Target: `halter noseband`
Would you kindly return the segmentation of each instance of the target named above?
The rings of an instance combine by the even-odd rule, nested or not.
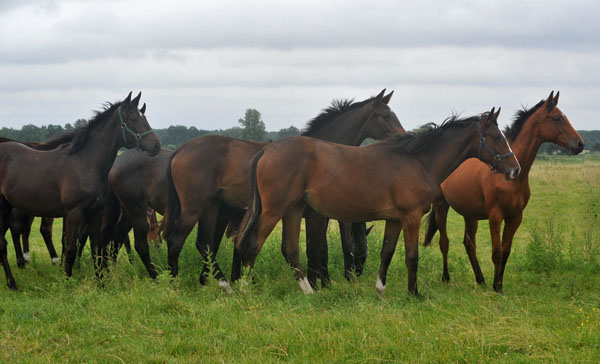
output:
[[[484,146],[488,152],[493,156],[495,162],[492,168],[493,171],[497,171],[497,166],[502,159],[515,155],[513,151],[503,154],[496,153],[489,145],[486,141],[481,128],[481,118],[478,123],[478,130],[480,137],[480,143],[478,153],[478,158],[481,159],[481,153]]]
[[[150,129],[144,132],[140,133],[138,133],[134,131],[126,125],[125,121],[123,119],[121,111],[121,105],[119,105],[118,110],[118,112],[121,124],[120,124],[122,131],[122,133],[124,144],[127,148],[128,143],[126,137],[126,133],[130,134],[135,138],[136,142],[136,150],[141,150],[140,145],[140,140],[144,137],[152,133],[154,133],[154,129]]]

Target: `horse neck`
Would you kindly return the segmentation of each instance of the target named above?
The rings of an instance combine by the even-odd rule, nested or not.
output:
[[[116,116],[114,114],[110,119],[100,124],[90,131],[87,143],[78,153],[84,161],[86,166],[89,170],[93,171],[102,179],[106,179],[116,157],[119,149],[122,145],[121,140],[122,129],[118,125]]]
[[[462,163],[469,158],[477,157],[478,149],[475,145],[474,141],[476,140],[473,126],[466,126],[450,129],[443,132],[438,141],[433,144],[432,147],[416,155],[423,165],[428,174],[429,174],[434,185],[438,186]]]
[[[519,180],[527,180],[529,172],[534,162],[539,149],[543,143],[547,141],[537,136],[537,132],[536,123],[530,118],[525,123],[514,140],[509,143],[518,160],[521,167],[521,171],[519,176]]]
[[[349,110],[327,122],[327,123],[314,131],[314,132],[303,135],[310,137],[340,144],[356,146],[360,145],[365,138],[367,137],[363,135],[363,126],[370,115],[361,108]]]

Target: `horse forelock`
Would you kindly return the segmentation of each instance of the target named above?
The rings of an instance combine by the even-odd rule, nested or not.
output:
[[[529,118],[539,109],[544,105],[545,101],[546,100],[542,100],[533,107],[529,109],[523,107],[515,113],[514,119],[510,126],[505,127],[503,131],[508,141],[514,141],[517,137]]]

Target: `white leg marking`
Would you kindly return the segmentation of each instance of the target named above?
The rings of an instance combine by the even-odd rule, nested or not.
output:
[[[220,280],[218,284],[220,288],[222,288],[226,293],[231,294],[233,293],[233,291],[230,285],[227,281],[223,280]]]
[[[57,257],[55,257],[51,259],[53,264],[56,265],[58,265],[60,263],[60,259]]]
[[[306,277],[301,280],[298,281],[301,289],[303,293],[307,294],[311,294],[314,293],[314,292],[308,281]]]
[[[24,254],[23,252],[23,257],[26,262],[30,262],[31,261],[30,254],[29,252],[25,252]]]
[[[378,277],[376,283],[376,288],[379,294],[382,295],[384,294],[386,288],[382,281],[380,277]]]

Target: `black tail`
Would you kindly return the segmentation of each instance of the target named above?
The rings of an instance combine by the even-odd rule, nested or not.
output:
[[[177,155],[177,151],[173,152],[169,158],[167,169],[167,204],[162,224],[164,227],[163,237],[165,237],[169,241],[174,229],[175,223],[179,217],[181,213],[181,204],[176,190],[173,181],[171,169],[172,159]]]
[[[115,194],[109,186],[103,213],[103,218],[101,232],[101,239],[106,246],[108,246],[108,243],[114,240],[116,227],[118,222],[121,211],[120,202]]]
[[[432,207],[431,211],[427,218],[428,222],[427,233],[426,231],[425,239],[423,244],[424,246],[428,246],[430,245],[433,238],[438,229],[435,216],[435,207]]]
[[[264,153],[264,148],[254,156],[251,165],[250,175],[251,187],[251,195],[249,205],[246,213],[241,223],[240,229],[236,241],[236,249],[243,254],[247,249],[248,238],[254,231],[262,212],[262,206],[260,194],[258,190],[257,183],[256,173],[258,161]]]

